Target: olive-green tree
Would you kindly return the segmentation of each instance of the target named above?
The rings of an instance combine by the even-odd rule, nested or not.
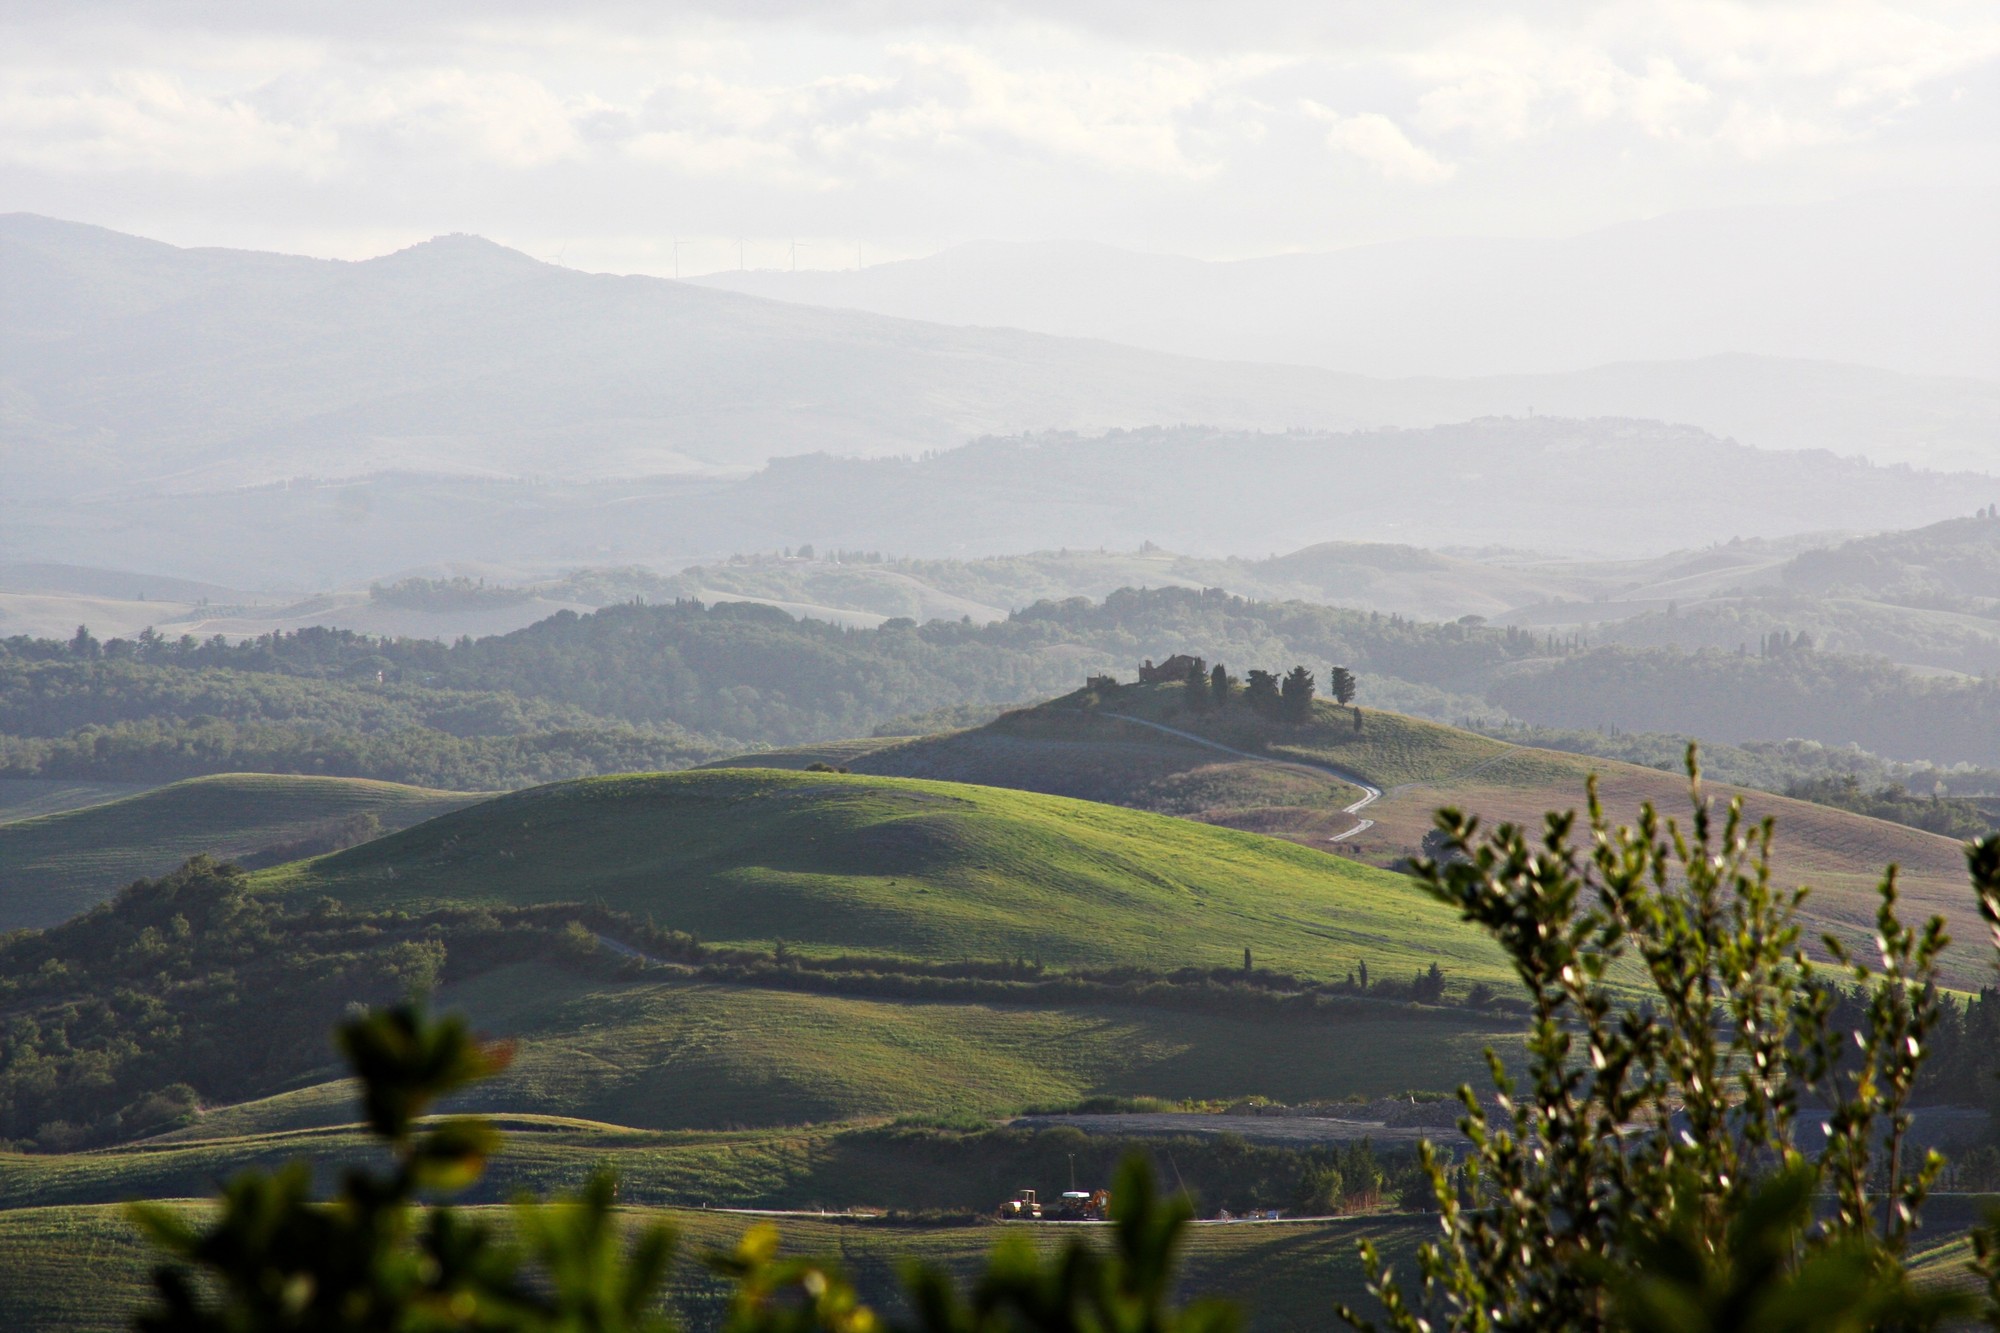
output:
[[[1942,1158],[1909,1149],[1909,1097],[1938,1011],[1934,965],[1947,940],[1938,918],[1912,930],[1899,920],[1894,869],[1882,880],[1872,959],[1862,960],[1830,936],[1822,941],[1831,967],[1807,956],[1797,918],[1806,890],[1779,890],[1770,879],[1771,822],[1749,823],[1735,800],[1719,811],[1704,794],[1690,748],[1691,816],[1685,824],[1643,807],[1636,827],[1613,826],[1591,784],[1588,824],[1551,812],[1538,836],[1509,823],[1484,834],[1475,818],[1451,809],[1437,815],[1445,851],[1415,867],[1419,881],[1500,943],[1533,1005],[1519,1084],[1489,1052],[1499,1116],[1463,1088],[1470,1151],[1456,1172],[1425,1144],[1444,1235],[1419,1251],[1419,1286],[1408,1287],[1363,1246],[1385,1324],[1399,1333],[1758,1327],[1729,1321],[1762,1302],[1806,1312],[1769,1327],[1841,1327],[1833,1309],[1869,1312],[1860,1328],[1926,1327],[1952,1309],[1950,1298],[1919,1297],[1903,1275],[1902,1255]],[[1832,1019],[1841,980],[1863,997],[1864,1022],[1839,1032]],[[1803,1152],[1794,1129],[1808,1104],[1828,1129],[1820,1152]],[[1819,1192],[1831,1197],[1821,1221],[1796,1200]],[[1350,1325],[1372,1329],[1372,1321],[1343,1309]]]
[[[1281,686],[1282,714],[1288,721],[1301,722],[1309,721],[1312,716],[1312,705],[1316,686],[1313,674],[1302,665],[1296,665],[1284,678]]]
[[[1184,681],[1183,690],[1183,705],[1188,711],[1195,712],[1206,711],[1211,701],[1209,678],[1204,671],[1191,671]]]

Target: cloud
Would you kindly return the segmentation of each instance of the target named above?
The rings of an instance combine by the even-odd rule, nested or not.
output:
[[[266,116],[250,99],[237,94],[207,95],[168,73],[140,70],[97,77],[10,78],[0,82],[0,160],[67,175],[135,172],[209,178],[274,166],[311,175],[325,167],[336,139],[323,124],[292,124]]]
[[[1364,162],[1386,178],[1430,185],[1450,179],[1457,168],[1416,144],[1388,116],[1374,112],[1344,115],[1309,99],[1300,105],[1309,118],[1326,123],[1325,142],[1329,148]]]
[[[1612,0],[1391,7],[1340,0],[1242,0],[1225,14],[1193,0],[744,0],[613,0],[310,4],[303,0],[80,0],[64,6],[0,0],[0,183],[12,205],[137,225],[146,200],[172,196],[177,219],[238,218],[248,204],[323,236],[334,200],[358,235],[381,227],[510,230],[638,236],[651,226],[732,236],[748,229],[932,237],[1084,235],[1113,242],[1236,254],[1434,231],[1562,232],[1654,211],[1976,177],[1997,140],[1992,97],[1973,94],[2000,79],[2000,16],[1978,0]]]

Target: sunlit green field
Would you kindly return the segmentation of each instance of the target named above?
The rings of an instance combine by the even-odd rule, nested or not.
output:
[[[368,813],[394,828],[461,806],[478,797],[361,779],[235,774],[186,780],[104,804],[0,824],[0,930],[55,924],[105,900],[134,878],[163,874],[198,852],[226,858],[297,838],[328,821]]]
[[[376,908],[442,901],[480,903],[595,902],[715,941],[863,950],[935,960],[1028,958],[1061,965],[1127,965],[1158,969],[1239,965],[1246,946],[1259,964],[1334,980],[1364,960],[1377,976],[1407,976],[1435,961],[1458,978],[1505,979],[1492,945],[1400,876],[1272,839],[1153,814],[1033,793],[928,781],[742,769],[594,779],[546,787],[491,800],[335,856],[263,873],[258,882],[272,889]]]

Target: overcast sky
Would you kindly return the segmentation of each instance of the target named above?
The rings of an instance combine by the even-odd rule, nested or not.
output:
[[[925,253],[961,240],[1076,238],[1217,259],[1435,234],[1560,235],[1679,209],[1822,199],[1869,188],[2000,181],[2000,4],[1972,3],[1554,3],[1539,8],[1314,0],[1029,0],[1025,3],[671,3],[349,0],[345,3],[0,0],[0,207],[83,220],[171,240],[361,258],[448,231],[474,231],[578,268],[670,273],[676,235],[684,272],[750,265],[818,267]]]

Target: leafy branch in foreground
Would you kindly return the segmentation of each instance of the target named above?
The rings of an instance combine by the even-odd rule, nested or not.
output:
[[[425,1119],[438,1100],[505,1069],[511,1050],[475,1040],[462,1018],[432,1018],[415,1004],[368,1013],[339,1029],[339,1044],[359,1085],[366,1126],[390,1153],[387,1171],[349,1170],[331,1200],[315,1200],[309,1163],[242,1172],[225,1184],[217,1212],[204,1224],[171,1205],[135,1204],[131,1216],[173,1260],[154,1274],[155,1299],[134,1321],[148,1333],[668,1333],[663,1295],[677,1249],[672,1229],[658,1221],[629,1225],[614,1208],[614,1182],[601,1172],[571,1199],[515,1202],[504,1225],[439,1201],[477,1182],[501,1139],[488,1120],[465,1116]],[[1143,1160],[1134,1157],[1117,1174],[1111,1245],[1076,1237],[1045,1258],[1024,1235],[999,1246],[968,1293],[936,1266],[911,1265],[904,1274],[911,1333],[998,1333],[1079,1330],[1107,1333],[1233,1333],[1240,1323],[1232,1307],[1214,1301],[1176,1309],[1171,1290],[1178,1247],[1193,1210],[1184,1198],[1162,1199]],[[732,1252],[707,1256],[708,1267],[732,1285],[726,1333],[873,1333],[888,1326],[832,1263],[781,1256],[774,1226],[751,1227]]]
[[[1853,958],[1837,939],[1822,942],[1861,999],[1863,1020],[1853,1031],[1836,1030],[1837,978],[1806,955],[1796,918],[1806,890],[1777,890],[1770,880],[1771,823],[1748,824],[1734,801],[1719,816],[1703,794],[1693,748],[1688,752],[1692,813],[1686,826],[1643,807],[1636,828],[1611,825],[1592,783],[1586,840],[1579,842],[1574,815],[1550,813],[1539,838],[1510,823],[1482,836],[1477,819],[1451,809],[1438,813],[1444,854],[1416,868],[1425,887],[1490,933],[1510,959],[1533,1004],[1522,1088],[1489,1053],[1501,1114],[1496,1124],[1464,1088],[1469,1155],[1456,1172],[1424,1145],[1444,1236],[1419,1250],[1421,1292],[1412,1295],[1364,1243],[1372,1290],[1396,1333],[1652,1329],[1928,1327],[1961,1307],[1951,1296],[1920,1296],[1906,1279],[1901,1258],[1942,1159],[1933,1152],[1911,1161],[1909,1098],[1939,1012],[1934,971],[1947,938],[1937,918],[1914,930],[1900,923],[1893,867],[1881,883],[1872,963]],[[1801,1148],[1806,1113],[1826,1136],[1816,1156]],[[1830,1213],[1815,1223],[1809,1203],[1823,1189],[1834,1196]],[[1372,1321],[1343,1308],[1350,1326],[1373,1329]]]
[[[360,1085],[366,1125],[391,1153],[388,1171],[350,1170],[331,1201],[314,1202],[310,1165],[297,1160],[274,1172],[244,1171],[225,1184],[218,1215],[205,1227],[162,1205],[135,1205],[134,1220],[177,1261],[155,1272],[156,1301],[134,1320],[143,1333],[248,1333],[267,1330],[366,1331],[485,1329],[657,1330],[667,1327],[653,1306],[672,1253],[672,1234],[655,1224],[628,1238],[613,1216],[610,1179],[596,1176],[573,1201],[516,1204],[511,1237],[450,1207],[418,1207],[419,1200],[460,1191],[478,1179],[499,1143],[499,1133],[484,1119],[460,1116],[419,1124],[436,1100],[505,1068],[510,1051],[476,1041],[459,1018],[431,1019],[412,1005],[370,1013],[340,1029],[340,1045]]]

